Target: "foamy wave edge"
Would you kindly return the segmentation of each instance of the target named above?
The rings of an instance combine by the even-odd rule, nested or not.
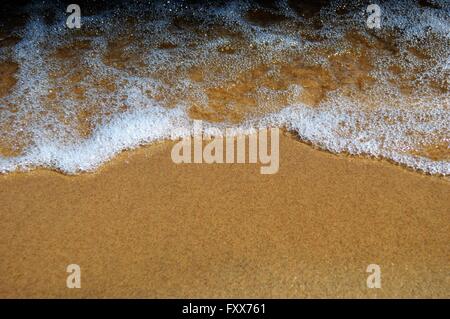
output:
[[[220,136],[224,134],[224,129],[229,128],[234,136],[250,134],[256,130],[268,127],[282,127],[297,134],[300,139],[314,144],[333,153],[347,152],[353,155],[362,155],[388,159],[416,170],[435,175],[450,176],[450,161],[437,161],[407,153],[407,129],[413,127],[420,130],[421,124],[409,119],[408,125],[392,126],[390,130],[375,124],[371,125],[375,117],[392,116],[394,111],[384,110],[370,116],[362,113],[355,115],[353,110],[336,112],[328,108],[316,109],[307,108],[303,105],[293,105],[259,119],[246,121],[242,124],[230,127],[225,124],[203,122],[203,135]],[[193,122],[182,109],[168,109],[158,105],[143,110],[137,110],[119,115],[109,123],[96,129],[90,138],[73,144],[65,144],[52,140],[41,140],[22,155],[15,157],[0,157],[0,172],[4,174],[16,171],[27,171],[38,168],[52,169],[70,175],[93,171],[122,151],[134,149],[140,146],[163,140],[175,140],[192,135]],[[355,123],[369,125],[368,129],[361,131],[355,129]],[[405,141],[404,149],[398,145],[399,137],[404,137]],[[338,136],[345,131],[355,132],[347,136]],[[445,117],[439,109],[435,117]],[[388,150],[394,143],[398,150]],[[341,126],[342,122],[348,123],[346,129]],[[424,131],[430,128],[424,127]]]

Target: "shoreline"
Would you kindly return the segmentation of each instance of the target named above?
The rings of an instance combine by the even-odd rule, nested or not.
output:
[[[73,173],[69,173],[57,168],[53,168],[40,166],[34,166],[8,172],[0,172],[0,178],[8,176],[14,176],[24,174],[32,174],[35,172],[52,172],[66,176],[74,177],[79,176],[93,175],[100,172],[111,163],[120,160],[124,156],[128,156],[133,153],[138,152],[142,149],[145,153],[149,149],[157,147],[162,144],[175,144],[181,141],[182,137],[174,140],[168,139],[163,139],[141,144],[137,146],[123,149],[108,159],[92,170],[80,171]],[[431,173],[419,168],[414,168],[408,165],[383,156],[376,156],[368,153],[358,154],[353,154],[346,151],[334,152],[313,143],[307,140],[302,139],[295,131],[291,131],[283,127],[279,128],[280,134],[280,138],[285,137],[292,139],[296,142],[309,147],[316,151],[322,152],[339,157],[361,160],[366,160],[384,163],[398,167],[407,171],[422,175],[440,179],[450,182],[450,175],[435,173]],[[233,137],[235,141],[238,136],[243,136],[248,138],[249,134],[240,134]],[[239,163],[228,163],[224,162],[218,164],[225,164],[227,165]],[[246,163],[240,163],[241,164],[249,164],[253,165],[256,163]],[[206,137],[203,141],[209,141]],[[259,161],[256,165],[262,165]],[[193,162],[190,164],[196,164]]]
[[[280,171],[272,175],[260,175],[260,164],[173,164],[170,158],[171,145],[175,143],[165,141],[122,152],[93,172],[70,175],[44,169],[0,175],[0,196],[3,202],[0,211],[0,256],[0,296],[5,298],[52,297],[142,297],[171,298],[294,297],[450,297],[449,267],[448,263],[450,235],[448,193],[450,186],[448,177],[432,176],[383,160],[343,154],[334,154],[311,146],[284,131],[280,136]],[[81,266],[81,289],[66,289],[66,266],[72,262]],[[382,272],[382,289],[368,289],[366,267],[373,263],[379,264]]]

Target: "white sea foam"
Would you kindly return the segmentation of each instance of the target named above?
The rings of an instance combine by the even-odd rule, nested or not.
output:
[[[23,38],[10,50],[0,47],[1,61],[12,59],[20,65],[16,85],[9,95],[0,99],[0,124],[13,123],[3,135],[12,141],[24,131],[30,140],[20,156],[0,156],[0,169],[3,173],[40,167],[56,169],[68,174],[94,170],[123,150],[165,139],[177,139],[192,133],[192,120],[188,115],[188,100],[193,99],[200,104],[207,104],[208,99],[203,86],[187,78],[176,78],[179,72],[195,66],[222,65],[231,76],[260,64],[283,58],[286,51],[299,54],[312,47],[336,44],[337,52],[344,52],[349,48],[340,40],[350,28],[365,30],[363,10],[352,11],[341,16],[333,14],[338,2],[322,9],[320,17],[335,22],[313,32],[319,36],[324,36],[324,40],[318,44],[303,38],[296,30],[287,29],[286,25],[260,26],[246,20],[244,14],[253,3],[231,2],[215,9],[194,10],[192,16],[200,20],[207,32],[208,25],[219,22],[232,30],[243,34],[247,43],[263,48],[253,55],[235,43],[232,36],[220,36],[208,40],[204,34],[182,29],[169,32],[170,18],[186,15],[187,9],[183,4],[162,2],[152,9],[159,13],[159,19],[144,21],[133,31],[147,50],[143,50],[135,43],[128,43],[123,52],[131,56],[136,52],[141,52],[145,67],[133,71],[106,63],[102,57],[108,52],[110,41],[120,37],[123,30],[113,20],[119,16],[114,10],[83,18],[83,27],[105,29],[110,33],[78,38],[92,41],[88,52],[79,51],[80,63],[89,71],[79,83],[83,86],[85,99],[80,101],[69,97],[57,99],[58,112],[53,112],[44,102],[46,97],[55,87],[48,74],[58,72],[66,64],[49,58],[54,49],[71,43],[70,32],[60,24],[65,15],[56,15],[60,21],[48,26],[38,13],[52,8],[32,7],[35,13],[24,28],[16,32]],[[441,39],[449,39],[449,3],[438,0],[439,9],[420,7],[407,1],[383,3],[383,26],[389,30],[402,29],[398,56],[380,56],[376,63],[399,66],[405,68],[425,67],[414,81],[415,93],[412,98],[400,98],[401,92],[389,82],[385,68],[376,68],[370,72],[382,84],[368,92],[376,106],[369,109],[361,107],[357,99],[345,95],[339,90],[329,93],[326,100],[316,107],[311,107],[294,100],[272,112],[251,116],[240,124],[222,123],[204,123],[204,134],[220,135],[225,127],[233,127],[235,135],[249,133],[255,128],[271,126],[285,127],[297,133],[299,137],[333,152],[345,152],[383,157],[428,173],[450,175],[450,164],[448,160],[433,160],[414,152],[419,146],[433,145],[438,137],[439,142],[450,144],[450,129],[448,75],[450,44],[446,43],[431,48],[422,42],[431,32]],[[80,109],[86,109],[93,104],[98,105],[98,113],[91,116],[98,123],[88,137],[81,137],[73,120]],[[279,93],[266,87],[258,87],[255,94],[260,108],[268,107]],[[279,3],[280,11],[293,22],[310,23],[291,9],[285,0]],[[425,82],[438,78],[448,90],[434,98]],[[421,47],[434,58],[428,65],[407,50],[412,46]],[[110,79],[115,86],[114,92],[105,92],[90,84],[104,78]],[[181,96],[170,109],[155,97],[158,92],[165,92],[166,96]],[[215,87],[230,78],[225,75],[205,74],[205,82]],[[228,44],[236,46],[236,55],[223,55],[215,48]],[[313,63],[326,66],[329,61],[322,56],[306,57]],[[291,85],[288,90],[294,97],[304,90],[300,85]],[[175,46],[170,50],[157,49],[157,43],[169,42]],[[20,103],[18,112],[9,112],[5,106],[9,103]],[[161,72],[170,82],[151,76]],[[125,104],[128,110],[122,112],[120,107]],[[139,12],[140,7],[128,10]],[[64,93],[65,87],[59,87],[55,86]],[[62,76],[63,80],[73,74]]]
[[[434,174],[450,175],[450,163],[446,161],[435,161],[408,153],[408,130],[412,129],[422,132],[429,132],[427,125],[414,122],[414,113],[408,121],[408,126],[387,128],[373,125],[376,119],[366,118],[365,114],[354,115],[350,109],[348,113],[337,113],[330,109],[314,110],[300,106],[291,106],[277,113],[271,114],[257,121],[252,121],[233,127],[232,133],[236,135],[252,133],[254,128],[275,127],[284,127],[297,133],[301,139],[312,142],[332,152],[348,152],[352,154],[362,154],[388,158],[410,167]],[[175,140],[192,134],[193,122],[179,109],[168,110],[162,107],[155,107],[119,116],[113,121],[97,130],[89,139],[70,145],[60,144],[56,141],[43,139],[36,145],[29,149],[25,155],[11,158],[0,157],[1,172],[29,169],[33,167],[43,167],[54,168],[69,174],[93,170],[123,150],[135,148],[142,145],[157,141],[170,139]],[[438,130],[449,129],[444,120],[449,116],[439,111],[428,113],[433,117],[433,129]],[[213,136],[224,134],[226,125],[204,123],[203,134]],[[362,121],[369,127],[363,131],[357,131],[355,119]],[[377,114],[373,117],[396,116],[392,110],[386,110]],[[343,130],[355,133],[345,137],[341,134]],[[348,124],[344,129],[340,124],[344,122]],[[396,151],[392,150],[391,145],[396,145]],[[399,148],[399,140],[403,141]]]

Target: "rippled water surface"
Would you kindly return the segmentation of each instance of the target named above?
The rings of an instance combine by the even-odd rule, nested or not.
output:
[[[450,43],[450,3],[446,1],[381,1],[381,29],[371,29],[366,25],[368,1],[286,1],[232,2],[163,1],[118,3],[92,2],[81,7],[81,29],[68,29],[65,24],[67,3],[34,2],[4,6],[0,25],[0,171],[7,172],[41,166],[53,168],[69,173],[92,170],[122,150],[161,139],[181,137],[190,128],[194,119],[204,120],[205,130],[211,134],[224,127],[235,127],[237,135],[252,128],[271,126],[284,127],[297,133],[299,137],[330,151],[384,157],[422,171],[435,174],[450,174],[450,117],[449,113]]]

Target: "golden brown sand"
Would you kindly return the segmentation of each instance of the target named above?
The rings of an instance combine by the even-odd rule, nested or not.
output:
[[[280,171],[273,175],[260,175],[260,164],[173,164],[170,157],[171,143],[167,142],[124,153],[95,173],[71,176],[44,170],[0,176],[0,297],[336,297],[450,297],[450,222],[449,181],[443,178],[423,175],[383,161],[336,155],[314,149],[283,134],[280,141]],[[66,266],[72,262],[81,266],[81,289],[66,289]],[[381,265],[382,289],[367,289],[367,266],[373,263]]]

